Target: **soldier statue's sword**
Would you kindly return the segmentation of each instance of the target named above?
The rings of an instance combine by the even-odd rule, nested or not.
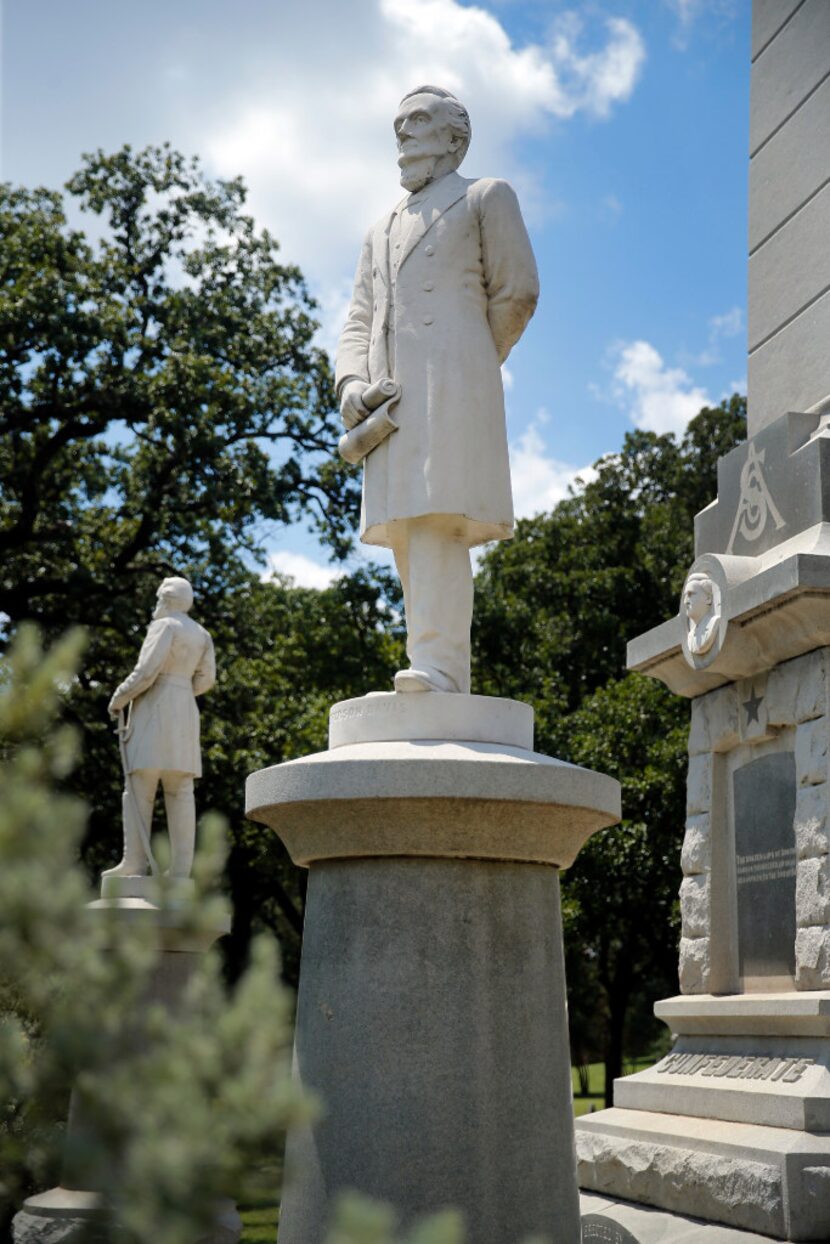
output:
[[[151,873],[154,877],[159,875],[160,869],[152,851],[148,829],[144,822],[134,791],[129,770],[126,749],[126,741],[131,728],[125,718],[124,710],[119,708],[116,729],[119,741],[119,747],[126,789],[132,802],[141,841]]]

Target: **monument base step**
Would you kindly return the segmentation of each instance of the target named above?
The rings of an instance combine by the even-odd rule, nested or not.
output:
[[[575,1123],[580,1186],[588,1191],[703,1219],[782,1240],[827,1242],[830,1237],[830,1136],[781,1127],[762,1126],[614,1107],[582,1118]]]
[[[582,1227],[582,1244],[769,1244],[770,1237],[626,1201],[616,1200],[590,1193],[583,1193],[581,1197]]]

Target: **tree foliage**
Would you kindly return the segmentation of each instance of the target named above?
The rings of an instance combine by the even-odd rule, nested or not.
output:
[[[0,605],[12,634],[23,619],[34,619],[51,639],[72,622],[87,625],[90,643],[63,711],[82,733],[82,761],[66,780],[91,806],[83,850],[91,874],[114,862],[120,849],[120,766],[105,704],[137,656],[161,576],[184,573],[196,587],[195,614],[212,630],[219,657],[219,684],[202,706],[206,778],[198,790],[199,806],[220,809],[231,826],[227,881],[236,907],[229,970],[239,972],[254,927],[270,926],[283,940],[287,975],[296,976],[302,913],[302,880],[271,833],[244,820],[244,780],[250,770],[326,744],[325,708],[332,701],[389,682],[399,644],[387,635],[385,600],[395,596],[388,577],[368,571],[347,575],[324,593],[292,589],[286,581],[262,582],[255,562],[281,524],[305,517],[341,555],[356,524],[357,474],[338,464],[336,411],[327,356],[314,345],[314,308],[298,269],[280,262],[276,242],[245,215],[242,182],[208,182],[196,163],[165,147],[135,152],[126,147],[113,155],[90,155],[61,194],[0,186]],[[84,209],[86,232],[72,224]]]
[[[334,407],[327,356],[313,344],[313,307],[298,269],[278,262],[276,242],[243,213],[245,190],[240,180],[210,183],[195,164],[165,146],[134,153],[127,147],[113,155],[91,155],[66,187],[73,207],[99,218],[97,244],[70,224],[59,193],[0,186],[0,471],[4,483],[0,511],[0,609],[12,619],[35,618],[48,632],[74,621],[118,633],[136,594],[172,566],[201,564],[205,578],[214,580],[242,550],[257,556],[261,524],[309,517],[338,551],[346,548],[356,497],[355,477],[337,465]]]

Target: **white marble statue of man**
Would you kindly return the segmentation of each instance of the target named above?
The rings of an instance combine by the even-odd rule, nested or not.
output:
[[[514,191],[504,180],[462,178],[457,171],[469,147],[471,131],[467,110],[445,89],[422,85],[404,97],[394,123],[405,198],[369,230],[360,256],[350,311],[337,350],[336,383],[345,428],[354,427],[369,414],[361,398],[374,382],[389,377],[402,387],[393,432],[365,457],[361,541],[392,548],[403,589],[410,668],[395,675],[396,691],[469,692],[473,585],[469,548],[513,535],[513,509],[500,367],[525,329],[539,298],[535,260]]]
[[[108,707],[112,717],[130,706],[129,720],[125,735],[125,789],[123,797],[124,851],[123,860],[103,877],[145,876],[149,867],[148,849],[153,807],[158,784],[162,783],[171,849],[170,876],[187,879],[191,873],[195,841],[195,811],[194,778],[201,776],[199,712],[194,698],[208,691],[215,683],[214,643],[206,630],[187,615],[193,604],[193,590],[185,578],[173,577],[163,580],[157,594],[158,603],[133,672],[117,687]]]

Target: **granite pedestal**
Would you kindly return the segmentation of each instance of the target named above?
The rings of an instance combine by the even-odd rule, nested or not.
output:
[[[324,1116],[313,1126],[289,1134],[279,1244],[320,1244],[337,1193],[350,1188],[394,1204],[406,1222],[449,1205],[461,1208],[475,1244],[513,1244],[531,1234],[543,1234],[555,1244],[577,1244],[580,1234],[559,897],[559,868],[569,865],[588,836],[619,818],[619,785],[611,779],[532,752],[532,711],[522,705],[474,696],[389,694],[348,702],[332,709],[330,750],[251,775],[247,789],[248,815],[277,830],[297,863],[310,867],[297,1019],[295,1073],[323,1100]]]
[[[98,900],[89,905],[89,919],[113,919],[131,926],[150,927],[156,935],[159,953],[150,977],[142,1005],[159,1004],[172,1011],[178,1007],[187,984],[201,957],[218,938],[229,931],[229,920],[218,920],[212,927],[195,929],[187,913],[174,906],[160,908],[151,898],[134,896]],[[89,1126],[77,1094],[73,1092],[69,1111],[67,1155],[59,1186],[28,1198],[13,1222],[13,1244],[93,1244],[112,1238],[103,1230],[106,1216],[101,1193],[74,1163],[72,1139],[81,1140]],[[243,1225],[232,1201],[217,1202],[213,1229],[208,1234],[193,1240],[193,1244],[237,1244]],[[122,883],[122,889],[153,895],[153,880],[131,878]],[[112,878],[108,890],[113,891],[114,882]],[[82,1144],[74,1147],[82,1153]]]

